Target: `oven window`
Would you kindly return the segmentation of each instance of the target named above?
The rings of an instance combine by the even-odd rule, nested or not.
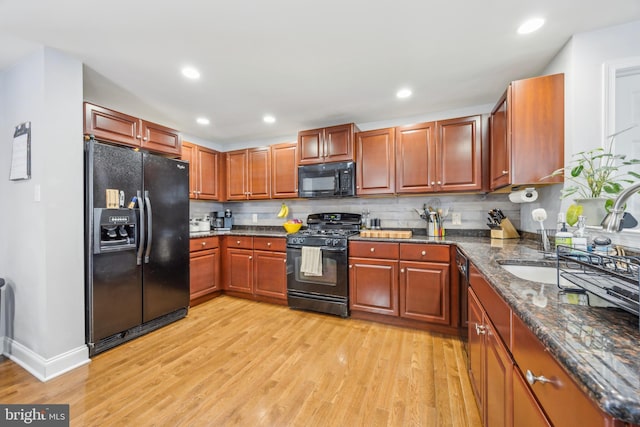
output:
[[[324,191],[333,190],[335,187],[335,177],[332,175],[324,177],[303,177],[302,182],[302,191]]]
[[[323,256],[322,267],[322,276],[308,276],[300,271],[302,256],[298,255],[295,258],[295,277],[297,282],[306,283],[321,284],[331,286],[336,286],[337,280],[338,264],[336,260],[325,255]]]

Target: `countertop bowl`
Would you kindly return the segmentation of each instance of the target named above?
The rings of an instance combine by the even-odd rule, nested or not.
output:
[[[283,226],[289,235],[290,234],[295,233],[299,231],[302,226],[302,223],[284,223]]]

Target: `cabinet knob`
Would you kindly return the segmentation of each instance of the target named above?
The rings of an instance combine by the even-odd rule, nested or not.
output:
[[[399,272],[404,273],[405,271],[405,269],[403,268],[399,270],[401,271]]]
[[[250,256],[248,258],[249,260],[253,260],[251,259],[254,257]]]
[[[147,141],[148,139],[149,138],[145,137],[144,136],[143,141]]]
[[[440,185],[443,183],[441,181],[437,181],[437,184]]]
[[[502,174],[506,174],[510,171],[507,170],[504,170],[503,169]]]
[[[349,267],[349,269],[352,269],[353,265],[350,264]]]
[[[370,252],[373,252],[371,253],[375,252],[375,248],[371,247],[373,248],[370,248]]]
[[[202,245],[203,247],[206,246],[206,242],[202,242]]]
[[[426,251],[424,249],[421,253],[422,256],[425,256],[426,255]]]
[[[136,135],[136,139],[141,139],[141,135]]]
[[[477,335],[482,335],[486,334],[486,326],[482,325],[480,325],[476,323],[475,326],[476,331]]]
[[[237,240],[236,243],[237,244],[239,245],[241,242],[240,240]]]
[[[433,180],[431,183],[432,186],[436,184],[435,183]]]
[[[271,242],[267,242],[267,246],[271,246]]]
[[[287,260],[285,259],[283,261],[285,264]]]
[[[528,383],[533,386],[536,382],[539,382],[543,384],[553,382],[549,379],[548,379],[542,375],[538,376],[536,376],[529,370],[527,370],[525,375]]]

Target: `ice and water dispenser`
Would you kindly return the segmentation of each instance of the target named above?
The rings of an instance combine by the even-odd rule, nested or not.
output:
[[[94,254],[127,250],[135,250],[137,241],[136,224],[137,226],[137,211],[133,209],[116,209],[94,208],[94,240]]]

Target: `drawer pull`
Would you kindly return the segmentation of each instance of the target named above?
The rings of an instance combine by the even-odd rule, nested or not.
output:
[[[401,273],[405,273],[405,269],[403,267],[400,271]]]
[[[373,252],[371,253],[375,252],[375,248],[371,247],[373,248],[370,248],[370,252]]]
[[[484,325],[480,325],[476,323],[475,326],[476,331],[477,335],[482,335],[486,334],[486,326]]]
[[[536,382],[539,382],[543,384],[546,383],[550,383],[553,381],[549,379],[548,379],[542,375],[538,376],[536,376],[529,370],[527,370],[525,375],[528,383],[533,386]]]
[[[271,242],[267,242],[267,246],[271,247],[269,246],[271,246]]]
[[[510,171],[507,170],[504,170],[503,169],[502,174],[506,174]]]
[[[206,246],[206,242],[203,242],[201,243],[203,247]]]
[[[426,255],[426,251],[424,249],[421,253],[422,256],[425,256]]]
[[[241,242],[240,240],[236,240],[238,241],[235,243],[239,245]]]

